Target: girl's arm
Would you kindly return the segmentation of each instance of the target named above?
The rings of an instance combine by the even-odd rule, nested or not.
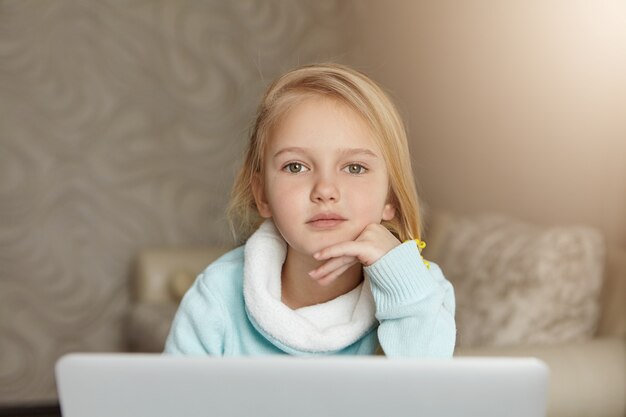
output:
[[[314,255],[317,260],[328,260],[323,265],[310,273],[311,277],[323,284],[335,279],[350,266],[358,261],[365,266],[364,271],[368,277],[376,305],[376,316],[380,323],[378,331],[379,341],[386,355],[390,357],[452,357],[456,340],[455,311],[455,303],[453,287],[445,278],[437,265],[431,262],[428,267],[423,262],[415,241],[409,241],[402,244],[382,225],[372,224],[367,227],[355,241],[340,243],[325,249]]]
[[[211,292],[203,281],[205,272],[199,275],[194,284],[185,295],[182,300],[171,327],[169,335],[166,341],[164,353],[168,354],[189,355],[209,355],[222,356],[224,352],[225,316],[220,302]]]
[[[428,267],[423,263],[415,241],[409,241],[393,249],[375,263],[364,270],[369,279],[376,306],[376,316],[380,323],[378,330],[379,341],[385,354],[390,357],[429,357],[450,358],[453,354],[456,338],[454,289],[451,284],[445,279],[440,268],[434,263],[430,262]]]

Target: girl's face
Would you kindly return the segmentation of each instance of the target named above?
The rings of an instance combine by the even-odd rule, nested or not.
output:
[[[388,201],[388,174],[384,160],[368,126],[355,111],[339,101],[321,97],[307,98],[292,108],[273,131],[264,156],[264,177],[253,186],[256,203],[261,216],[272,219],[291,249],[309,257],[319,250],[337,243],[356,239],[368,224],[391,220],[395,214],[395,209]]]

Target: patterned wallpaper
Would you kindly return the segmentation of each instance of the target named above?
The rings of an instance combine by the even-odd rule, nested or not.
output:
[[[231,242],[224,214],[228,193],[255,107],[265,84],[281,72],[301,63],[325,60],[343,61],[351,37],[347,33],[352,4],[341,0],[307,1],[191,1],[164,0],[146,1],[0,0],[0,404],[55,398],[53,367],[58,356],[71,351],[119,351],[125,349],[124,320],[129,302],[128,279],[137,249],[148,246]]]

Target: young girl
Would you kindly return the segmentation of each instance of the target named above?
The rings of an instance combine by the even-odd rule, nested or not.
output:
[[[223,256],[204,270],[182,300],[164,349],[172,354],[245,355],[286,354],[301,355],[368,355],[383,351],[389,357],[451,357],[455,346],[454,290],[437,265],[423,260],[421,252],[419,205],[412,174],[405,130],[394,106],[379,86],[360,72],[334,63],[300,67],[280,77],[269,87],[259,107],[245,161],[234,184],[229,213],[235,232],[245,244]]]

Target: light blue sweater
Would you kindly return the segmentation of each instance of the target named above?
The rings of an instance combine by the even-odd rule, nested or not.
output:
[[[165,353],[175,354],[228,356],[285,354],[302,355],[325,355],[329,354],[362,355],[374,355],[379,343],[388,357],[452,357],[456,335],[454,290],[436,264],[431,261],[429,269],[424,265],[415,242],[411,241],[399,245],[372,265],[364,268],[365,280],[361,286],[347,294],[323,304],[293,311],[280,302],[280,271],[287,247],[272,225],[266,223],[242,246],[226,254],[206,268],[198,277],[181,302],[165,346]]]

